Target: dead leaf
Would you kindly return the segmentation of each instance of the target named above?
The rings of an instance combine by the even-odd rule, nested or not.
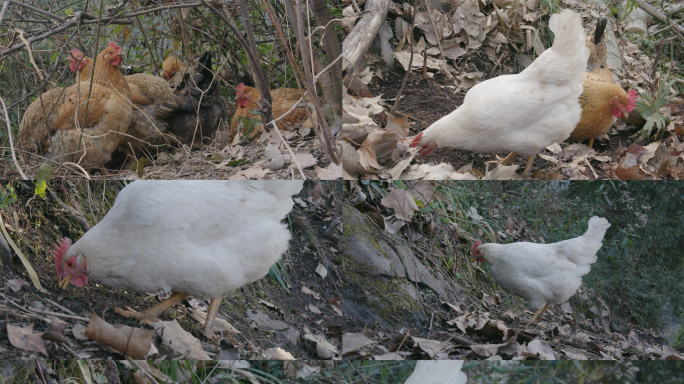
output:
[[[7,286],[14,292],[18,292],[21,288],[22,286],[27,285],[26,281],[20,278],[15,278],[17,279],[12,279],[7,281]]]
[[[134,359],[144,359],[149,353],[152,347],[152,340],[156,331],[139,328],[134,328],[120,324],[111,325],[105,321],[94,312],[90,322],[84,333],[85,336],[93,340],[106,345],[124,354],[130,356]]]
[[[298,153],[294,155],[296,156],[295,157],[302,169],[305,169],[313,166],[317,164],[317,161],[315,157],[310,153]]]
[[[230,335],[242,333],[235,328],[227,321],[223,319],[217,317],[214,321],[214,332],[221,332],[225,335]],[[203,311],[192,309],[190,309],[192,317],[200,323],[204,324],[206,320],[207,313]]]
[[[366,346],[372,344],[377,343],[362,333],[344,333],[342,340],[342,345],[343,355],[348,353],[357,351]]]
[[[14,326],[8,322],[6,328],[9,341],[15,347],[24,350],[43,353],[47,358],[48,356],[42,337],[43,333],[41,332],[33,332],[33,328],[34,324],[32,323],[25,327],[20,327]]]
[[[200,359],[204,360],[211,359],[208,355],[202,348],[201,342],[191,334],[180,327],[175,319],[171,321],[164,321],[150,322],[149,325],[155,327],[155,331],[161,338],[162,345],[159,347],[161,352],[163,347],[175,353],[175,358]],[[170,356],[166,356],[169,358],[174,358]]]
[[[389,208],[394,210],[395,217],[400,220],[407,221],[411,221],[411,220],[415,211],[419,209],[413,197],[409,191],[400,188],[396,188],[388,193],[381,201],[381,204]]]
[[[531,341],[527,346],[527,352],[533,356],[529,355],[525,357],[530,357],[534,356],[542,360],[556,360],[556,358],[553,349],[547,344],[542,342],[538,339]]]

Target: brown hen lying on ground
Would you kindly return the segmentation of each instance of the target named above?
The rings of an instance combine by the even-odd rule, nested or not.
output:
[[[54,89],[45,93],[30,105],[22,118],[19,134],[19,147],[29,152],[38,153],[61,162],[68,161],[79,161],[87,167],[101,167],[110,160],[111,154],[122,141],[132,118],[130,103],[130,91],[118,68],[121,63],[121,48],[112,42],[98,56],[95,71],[94,82],[86,81],[64,89]],[[79,77],[85,72],[81,66]]]
[[[248,87],[241,83],[238,86],[238,94],[237,101],[238,107],[231,121],[230,128],[231,137],[235,137],[240,127],[245,137],[252,139],[256,134],[265,132],[263,125],[261,125],[261,116],[257,103],[261,95],[260,91],[252,87]],[[307,118],[307,112],[305,108],[305,104],[308,98],[302,101],[296,108],[292,107],[303,97],[303,91],[297,89],[285,88],[280,88],[270,91],[272,100],[272,109],[271,113],[274,120],[284,116],[282,119],[276,122],[277,127],[282,130],[286,130],[288,125],[304,122]]]

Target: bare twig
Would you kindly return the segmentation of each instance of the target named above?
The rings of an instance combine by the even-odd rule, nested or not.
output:
[[[10,0],[11,3],[30,10],[43,15],[54,19],[60,22],[61,23],[65,23],[65,19],[36,7],[26,4],[14,0]]]
[[[307,179],[303,171],[292,150],[290,146],[287,142],[283,137],[274,120],[269,123],[272,124],[274,130],[277,134],[281,141],[285,146],[290,154],[291,157],[293,162],[296,166],[299,171],[301,176],[302,176],[303,180],[307,180]]]
[[[429,0],[425,0],[425,2],[427,10],[428,17],[431,23],[433,30],[434,31],[440,53],[440,60],[445,60],[445,59],[441,45],[440,40],[440,36],[438,35],[436,27],[434,21],[432,17],[431,12],[429,5]],[[414,11],[415,13],[415,8]]]
[[[4,20],[4,16],[9,5],[11,1],[9,0],[5,0],[2,8],[0,11],[0,26],[2,23],[3,18]]]
[[[398,106],[401,95],[405,87],[407,80],[410,75],[412,71],[412,65],[414,53],[413,45],[414,39],[413,35],[415,22],[415,16],[416,12],[415,7],[410,11],[412,12],[411,19],[411,25],[409,29],[407,37],[409,38],[410,48],[410,58],[408,68],[406,72],[405,76],[399,91],[395,99],[395,101],[390,113],[394,115]]]
[[[16,167],[21,176],[24,180],[28,180],[27,176],[24,173],[19,164],[17,160],[13,142],[13,133],[11,128],[10,121],[8,114],[7,109],[4,102],[4,100],[0,95],[0,102],[2,105],[4,113],[6,125],[7,125],[8,137],[9,142],[11,150],[13,160]]]

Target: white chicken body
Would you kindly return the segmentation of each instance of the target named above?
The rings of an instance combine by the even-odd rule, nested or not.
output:
[[[501,76],[482,82],[468,91],[462,105],[450,114],[443,117],[425,130],[420,137],[420,144],[424,145],[433,142],[439,147],[450,147],[481,152],[513,151],[529,157],[550,144],[567,139],[581,118],[581,107],[578,99],[583,90],[583,74],[589,54],[585,44],[584,30],[579,15],[569,10],[565,10],[559,14],[551,16],[550,27],[555,34],[554,46],[541,54],[535,61],[519,74]]]
[[[467,376],[461,370],[464,364],[464,360],[422,360],[417,362],[414,371],[404,384],[466,384]]]
[[[64,260],[79,254],[83,256],[89,278],[109,286],[143,292],[169,291],[209,299],[221,298],[223,294],[264,277],[287,249],[291,235],[288,229],[281,221],[293,207],[291,196],[301,191],[302,181],[136,181],[124,188],[118,195],[112,208],[102,220],[67,250]]]
[[[532,309],[539,310],[550,304],[560,304],[570,299],[579,289],[583,276],[589,273],[591,264],[597,261],[596,252],[601,248],[604,235],[610,225],[606,219],[595,216],[589,220],[587,233],[579,237],[550,244],[540,244],[525,242],[502,244],[489,243],[478,246],[476,251],[484,251],[484,258],[489,263],[492,275],[504,290],[528,300]]]

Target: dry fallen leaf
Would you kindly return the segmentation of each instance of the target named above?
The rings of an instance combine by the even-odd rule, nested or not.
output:
[[[120,324],[113,325],[106,322],[94,312],[90,322],[84,333],[85,336],[93,340],[106,345],[124,354],[130,356],[134,359],[144,359],[149,353],[152,347],[152,340],[156,331],[139,328],[135,328]]]
[[[24,350],[43,353],[47,358],[48,356],[42,337],[43,333],[41,332],[33,332],[33,323],[25,327],[21,327],[13,326],[8,322],[6,327],[9,340],[14,347]]]
[[[419,209],[414,198],[409,191],[400,188],[396,188],[388,193],[381,201],[381,204],[394,210],[395,215],[397,219],[405,221],[411,221],[414,212]]]
[[[155,327],[155,331],[161,338],[162,343],[159,348],[161,352],[163,347],[170,351],[175,352],[174,356],[166,356],[170,358],[184,358],[196,360],[210,360],[209,356],[202,348],[201,342],[191,334],[180,327],[175,319],[171,321],[164,321],[150,322],[149,325]]]

